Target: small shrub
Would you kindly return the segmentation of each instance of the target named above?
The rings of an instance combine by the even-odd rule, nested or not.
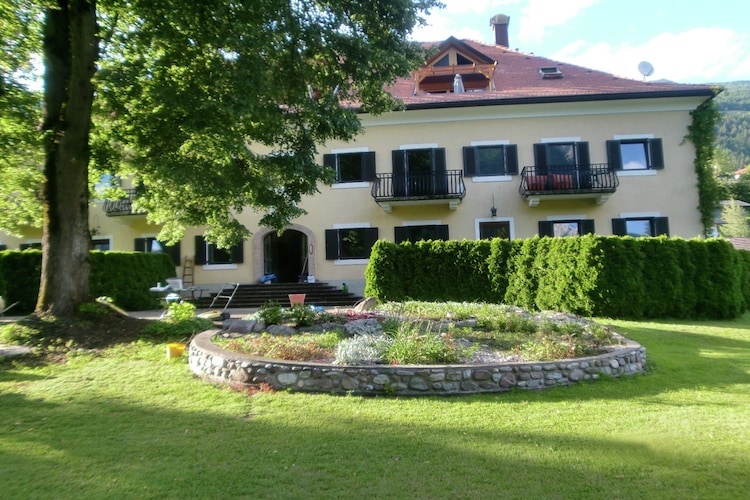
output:
[[[311,307],[299,304],[296,304],[288,310],[287,314],[296,327],[310,326],[315,322],[317,315],[316,311]]]
[[[188,302],[182,302],[178,303],[170,303],[167,310],[166,318],[168,321],[177,322],[190,320],[196,317],[195,313],[196,309],[195,305]]]
[[[363,334],[342,340],[336,348],[334,364],[343,365],[361,365],[374,364],[380,362],[384,359],[384,355],[388,348],[389,338],[382,334]]]
[[[282,309],[278,302],[274,301],[268,301],[258,309],[256,315],[267,325],[281,324],[283,320],[283,314]]]
[[[460,352],[449,334],[442,334],[433,330],[430,326],[420,322],[402,322],[396,330],[385,330],[391,339],[385,354],[385,360],[394,364],[429,364],[452,363],[458,362],[460,358]]]

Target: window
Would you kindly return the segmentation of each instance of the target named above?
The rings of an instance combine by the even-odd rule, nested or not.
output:
[[[424,196],[447,193],[447,189],[445,148],[427,148],[401,149],[392,151],[393,171],[393,190],[395,196]]]
[[[175,245],[169,246],[157,240],[156,237],[143,237],[134,239],[134,250],[138,252],[153,253],[165,253],[171,257],[175,266],[181,265],[181,251],[180,242],[176,243]]]
[[[550,141],[537,144],[534,144],[535,167],[533,173],[534,190],[545,189],[587,189],[591,187],[592,180],[590,175],[585,175],[590,168],[589,149],[588,142],[574,141],[566,141],[554,142]],[[532,181],[531,175],[527,179],[527,184]]]
[[[326,259],[331,260],[342,259],[340,260],[363,259],[369,259],[372,245],[378,240],[378,228],[345,228],[343,229],[328,229],[325,231],[326,249]]]
[[[464,160],[464,175],[468,177],[481,176],[491,176],[518,175],[517,145],[477,145],[463,148]]]
[[[479,221],[479,239],[491,239],[496,238],[507,239],[511,239],[511,230],[509,221]]]
[[[612,170],[629,171],[648,170],[658,170],[664,168],[663,153],[662,143],[661,139],[639,138],[633,139],[624,139],[607,141],[607,148],[609,168]]]
[[[38,250],[42,250],[42,243],[43,242],[40,241],[36,242],[31,242],[21,243],[19,247],[21,249],[19,250],[33,249]]]
[[[110,238],[99,238],[97,239],[91,239],[91,249],[101,251],[110,251]]]
[[[550,173],[560,173],[571,172],[577,167],[587,167],[590,163],[588,142],[574,141],[576,142],[553,142],[534,144],[534,149],[535,165],[538,173],[545,174],[549,170]]]
[[[620,218],[612,219],[613,234],[621,236],[631,236],[635,237],[650,236],[669,235],[668,217],[633,217],[631,218]]]
[[[329,154],[325,154],[323,158],[324,165],[330,167],[335,171],[336,183],[368,182],[373,180],[375,176],[375,152],[361,151],[363,152],[346,152]]]
[[[244,258],[244,241],[227,249],[218,248],[215,244],[208,243],[203,236],[195,236],[195,265],[202,265],[238,264],[243,262]]]
[[[0,244],[0,251],[7,250],[7,245],[3,244]]]
[[[575,219],[571,220],[539,221],[539,236],[545,236],[556,237],[577,236],[594,233],[594,219]]]
[[[396,244],[408,241],[414,243],[423,240],[449,240],[448,225],[436,224],[429,225],[399,226],[394,228],[395,240]]]

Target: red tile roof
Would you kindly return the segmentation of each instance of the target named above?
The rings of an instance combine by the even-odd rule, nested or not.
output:
[[[735,249],[742,250],[750,251],[750,238],[740,237],[727,238]]]
[[[695,85],[666,82],[632,80],[607,73],[517,51],[498,45],[490,45],[468,40],[458,41],[498,62],[494,74],[494,89],[481,92],[421,94],[414,94],[415,86],[414,78],[399,79],[389,90],[391,94],[400,99],[410,108],[429,107],[456,107],[489,104],[507,104],[523,102],[569,101],[655,97],[694,96],[712,97],[714,91],[710,85]],[[539,67],[558,67],[562,74],[561,78],[543,79]]]

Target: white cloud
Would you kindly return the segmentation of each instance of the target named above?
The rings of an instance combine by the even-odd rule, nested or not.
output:
[[[598,2],[600,0],[567,0],[563,1],[555,0],[529,0],[527,5],[522,9],[519,24],[519,37],[522,42],[536,42],[543,38],[545,29],[549,27],[563,25],[571,19],[579,16],[582,11]]]
[[[620,76],[637,79],[642,78],[637,68],[640,61],[647,60],[656,68],[650,79],[665,79],[683,83],[704,83],[720,81],[730,75],[731,80],[750,79],[750,41],[748,36],[727,29],[713,28],[698,28],[676,34],[670,33],[662,33],[638,46],[613,46],[603,42],[591,45],[583,41],[572,42],[551,56],[551,58],[612,73]],[[719,57],[718,53],[725,54],[732,54],[732,57]]]

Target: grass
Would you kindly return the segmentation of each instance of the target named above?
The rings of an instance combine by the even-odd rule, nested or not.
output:
[[[0,480],[4,498],[360,498],[743,498],[750,487],[750,314],[735,321],[690,323],[609,321],[622,333],[646,346],[652,371],[646,376],[584,384],[541,392],[522,392],[454,398],[374,398],[286,393],[247,394],[206,384],[192,377],[184,359],[166,361],[164,344],[137,342],[111,347],[98,354],[69,355],[66,364],[45,364],[30,360],[6,360],[0,364]]]

